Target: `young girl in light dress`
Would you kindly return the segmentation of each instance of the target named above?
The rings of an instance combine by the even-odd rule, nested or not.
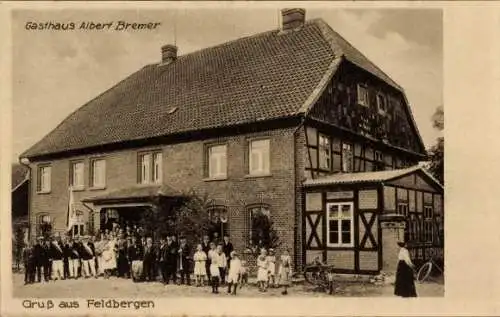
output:
[[[206,269],[206,265],[207,257],[206,253],[202,250],[202,246],[203,245],[199,244],[197,246],[197,250],[194,255],[193,258],[195,262],[194,270],[194,274],[196,279],[196,286],[202,286],[203,283],[207,274]]]
[[[269,249],[269,255],[265,256],[268,263],[268,274],[267,287],[274,287],[276,283],[275,279],[276,269],[276,257],[274,253],[274,249],[270,248],[272,249]]]
[[[292,262],[291,258],[287,249],[286,248],[280,258],[280,262],[279,275],[280,284],[285,288],[282,292],[283,296],[288,294],[287,290],[290,284],[291,276],[291,268]]]
[[[228,293],[231,293],[231,289],[233,286],[232,294],[236,296],[236,292],[238,285],[239,280],[240,282],[241,272],[241,261],[236,251],[232,251],[230,255],[230,262],[227,280],[228,284]]]
[[[258,269],[257,274],[257,280],[259,287],[260,292],[265,292],[268,279],[268,262],[266,257],[267,253],[265,249],[261,249],[260,255],[258,256],[257,261],[257,265]]]
[[[211,279],[212,293],[219,293],[218,291],[220,274],[219,267],[219,263],[221,259],[218,252],[217,251],[214,243],[210,243],[210,248],[211,248],[208,253],[208,257],[210,260],[210,271]]]

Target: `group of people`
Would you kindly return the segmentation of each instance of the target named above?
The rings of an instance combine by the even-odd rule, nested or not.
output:
[[[25,284],[68,279],[109,277],[130,278],[135,282],[146,281],[152,282],[160,279],[163,284],[175,283],[191,285],[192,275],[196,286],[211,285],[213,293],[219,293],[220,285],[227,285],[229,293],[236,294],[237,289],[248,282],[248,269],[247,264],[234,249],[226,234],[221,241],[216,234],[212,239],[206,234],[193,251],[184,236],[166,235],[156,241],[145,235],[140,236],[129,231],[115,228],[117,230],[106,230],[98,236],[62,236],[57,234],[51,237],[38,237],[36,243],[30,243],[23,249],[23,259],[25,271]],[[277,285],[276,273],[277,260],[273,250],[262,249],[257,261],[257,278],[260,291],[266,291],[268,287]],[[284,286],[283,294],[287,294],[291,276],[291,257],[286,249],[280,257],[278,275],[280,284]]]

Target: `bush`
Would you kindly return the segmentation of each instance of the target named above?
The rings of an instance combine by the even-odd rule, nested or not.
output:
[[[155,205],[149,211],[143,213],[139,223],[146,235],[150,235],[156,240],[166,235],[175,235],[177,236],[184,235],[187,239],[189,243],[197,243],[201,241],[202,235],[208,232],[210,224],[208,215],[208,211],[211,201],[206,196],[199,196],[193,191],[188,191],[183,197],[173,202],[166,202],[157,200]]]
[[[252,219],[251,242],[250,240],[252,253],[257,254],[259,253],[261,248],[269,249],[271,248],[276,249],[282,244],[277,233],[273,227],[273,223],[269,216],[261,212],[254,214]]]

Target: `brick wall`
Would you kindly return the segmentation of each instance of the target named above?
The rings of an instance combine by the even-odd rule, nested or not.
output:
[[[248,240],[248,214],[245,206],[264,202],[270,205],[272,218],[276,229],[282,240],[291,250],[291,255],[295,257],[295,249],[300,250],[294,246],[295,233],[294,227],[296,219],[295,204],[301,204],[300,188],[295,186],[294,151],[294,128],[210,140],[181,143],[140,149],[140,151],[163,149],[163,183],[168,184],[180,191],[196,190],[199,194],[207,193],[216,203],[227,207],[229,214],[229,227],[231,238],[236,249],[241,250],[245,247]],[[47,194],[36,194],[36,181],[31,182],[32,190],[30,221],[32,233],[35,233],[36,216],[46,212],[52,216],[54,231],[64,231],[66,226],[67,210],[69,195],[68,191],[70,160],[83,159],[85,163],[85,190],[74,193],[75,203],[84,198],[103,195],[108,192],[133,186],[137,184],[137,149],[98,154],[106,159],[106,190],[89,190],[89,156],[51,161],[52,171],[51,192]],[[271,140],[270,151],[271,160],[270,164],[271,176],[254,178],[247,176],[248,165],[246,154],[249,138],[269,136]],[[204,181],[205,145],[215,142],[227,143],[228,149],[228,180]],[[36,165],[42,162],[32,163],[34,181],[38,178]],[[78,204],[84,213],[86,220],[90,211],[82,205]],[[95,219],[98,227],[99,212],[96,208]],[[297,142],[302,142],[300,137]]]

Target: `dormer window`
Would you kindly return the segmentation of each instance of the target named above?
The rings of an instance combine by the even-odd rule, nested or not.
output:
[[[377,95],[377,104],[378,112],[382,114],[385,114],[387,110],[387,101],[384,95],[383,95],[379,93]]]
[[[369,99],[368,90],[367,86],[359,84],[357,86],[357,103],[360,105],[364,106],[369,107]]]

